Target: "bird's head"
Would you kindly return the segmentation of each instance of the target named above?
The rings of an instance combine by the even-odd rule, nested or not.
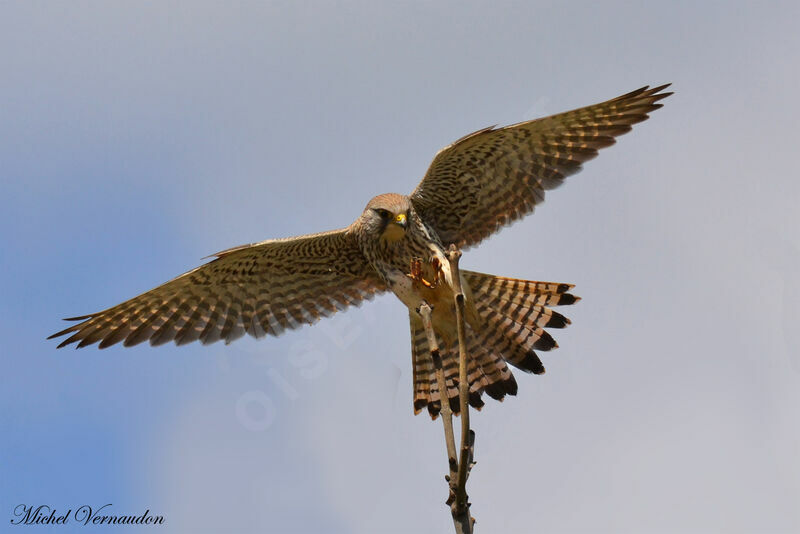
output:
[[[396,242],[404,238],[409,225],[409,218],[411,214],[411,205],[407,196],[394,193],[388,193],[374,197],[367,205],[362,216],[362,224],[367,233],[383,241],[391,243]]]

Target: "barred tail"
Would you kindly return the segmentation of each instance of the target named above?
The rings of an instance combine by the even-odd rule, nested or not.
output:
[[[479,409],[484,405],[482,398],[484,392],[494,399],[502,401],[506,394],[516,395],[517,383],[506,362],[528,373],[542,374],[545,370],[535,350],[548,351],[558,346],[545,328],[562,328],[571,323],[568,319],[549,307],[571,304],[581,299],[567,292],[574,286],[567,284],[531,281],[499,277],[470,271],[461,271],[471,290],[472,298],[482,325],[479,332],[467,326],[468,377],[470,385],[470,405]],[[438,414],[441,406],[441,398],[425,333],[421,321],[411,313],[412,354],[414,374],[414,406],[416,414],[425,406],[434,419]],[[447,345],[439,338],[440,350],[447,388],[447,396],[454,413],[459,413],[458,386],[458,344]]]

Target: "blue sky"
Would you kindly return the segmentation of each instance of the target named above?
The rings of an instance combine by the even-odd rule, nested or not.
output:
[[[45,337],[63,326],[59,318],[89,313],[120,302],[198,265],[210,253],[239,244],[342,227],[350,223],[375,193],[412,191],[437,149],[482,126],[511,123],[605,100],[644,85],[673,82],[675,93],[658,112],[551,194],[533,215],[465,254],[464,267],[509,276],[574,283],[583,301],[565,311],[574,324],[558,334],[559,350],[545,355],[546,376],[519,376],[520,395],[475,415],[477,465],[469,482],[474,514],[484,532],[792,532],[800,530],[800,340],[795,323],[800,316],[800,188],[792,160],[797,141],[800,41],[795,27],[800,11],[795,3],[456,3],[377,5],[370,3],[49,3],[7,2],[0,10],[0,171],[2,382],[0,401],[0,519],[21,502],[65,509],[113,503],[115,513],[161,513],[170,532],[449,532],[441,425],[413,415],[407,314],[390,295],[282,338],[211,345],[58,350]]]

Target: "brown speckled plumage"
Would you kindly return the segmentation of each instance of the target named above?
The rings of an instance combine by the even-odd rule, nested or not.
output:
[[[59,347],[75,342],[81,347],[99,342],[100,349],[121,342],[128,347],[148,340],[153,346],[173,341],[179,345],[198,340],[205,344],[221,340],[230,342],[247,333],[256,337],[281,334],[284,330],[312,323],[352,304],[357,304],[386,289],[372,268],[366,263],[353,235],[344,230],[241,246],[218,253],[216,259],[130,300],[101,312],[69,319],[83,321],[52,336],[71,334]]]
[[[440,150],[420,184],[409,196],[391,193],[372,198],[361,216],[347,229],[242,246],[218,253],[216,259],[147,292],[104,311],[70,319],[79,322],[49,337],[69,336],[58,347],[74,343],[81,347],[97,343],[101,349],[120,342],[128,347],[149,340],[150,344],[231,341],[246,333],[258,337],[300,327],[391,289],[410,309],[415,412],[426,406],[434,417],[441,407],[441,398],[417,307],[422,300],[433,301],[433,325],[440,343],[450,402],[456,412],[458,375],[450,272],[444,264],[444,250],[452,244],[464,248],[475,245],[503,226],[529,214],[544,198],[544,191],[556,187],[588,161],[660,106],[657,102],[670,94],[663,87],[646,87],[600,104],[506,127],[481,129]],[[550,307],[576,302],[571,285],[510,279],[461,270],[467,305],[470,403],[480,409],[484,392],[497,400],[517,392],[517,384],[506,363],[530,373],[545,373],[537,353],[558,347],[546,328],[564,328],[570,321]],[[428,288],[408,275],[414,260],[422,261],[422,280],[443,280]]]

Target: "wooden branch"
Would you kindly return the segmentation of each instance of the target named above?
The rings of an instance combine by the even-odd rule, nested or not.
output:
[[[425,331],[430,352],[433,360],[438,387],[440,394],[440,402],[443,395],[447,395],[446,383],[438,343],[431,322],[431,317],[432,309],[427,302],[423,302],[419,309]],[[458,468],[458,458],[456,450],[453,425],[452,420],[452,412],[449,402],[442,401],[440,411],[444,428],[449,468],[450,473],[447,478],[448,483],[456,479]],[[451,491],[453,498],[455,494]]]
[[[447,253],[453,284],[459,351],[459,390],[461,429],[461,445],[454,501],[451,505],[451,513],[456,524],[462,524],[469,527],[465,532],[473,533],[474,519],[470,516],[468,496],[466,490],[466,484],[473,461],[474,441],[475,437],[474,432],[470,429],[469,412],[469,389],[465,324],[465,299],[460,281],[459,261],[462,254],[455,245],[451,245]]]
[[[421,316],[434,366],[440,401],[440,412],[443,424],[448,457],[449,474],[446,478],[449,488],[447,503],[450,507],[455,529],[457,534],[473,534],[474,519],[470,514],[470,506],[466,489],[466,482],[473,464],[473,457],[475,434],[470,428],[469,415],[469,389],[465,324],[465,302],[458,265],[462,253],[452,245],[447,255],[452,276],[459,351],[459,397],[461,428],[460,451],[456,449],[451,407],[439,347],[433,327],[431,317],[433,309],[427,302],[423,302],[418,311]],[[419,277],[418,273],[409,276]],[[415,273],[414,265],[411,273]],[[419,271],[418,264],[415,269]]]

